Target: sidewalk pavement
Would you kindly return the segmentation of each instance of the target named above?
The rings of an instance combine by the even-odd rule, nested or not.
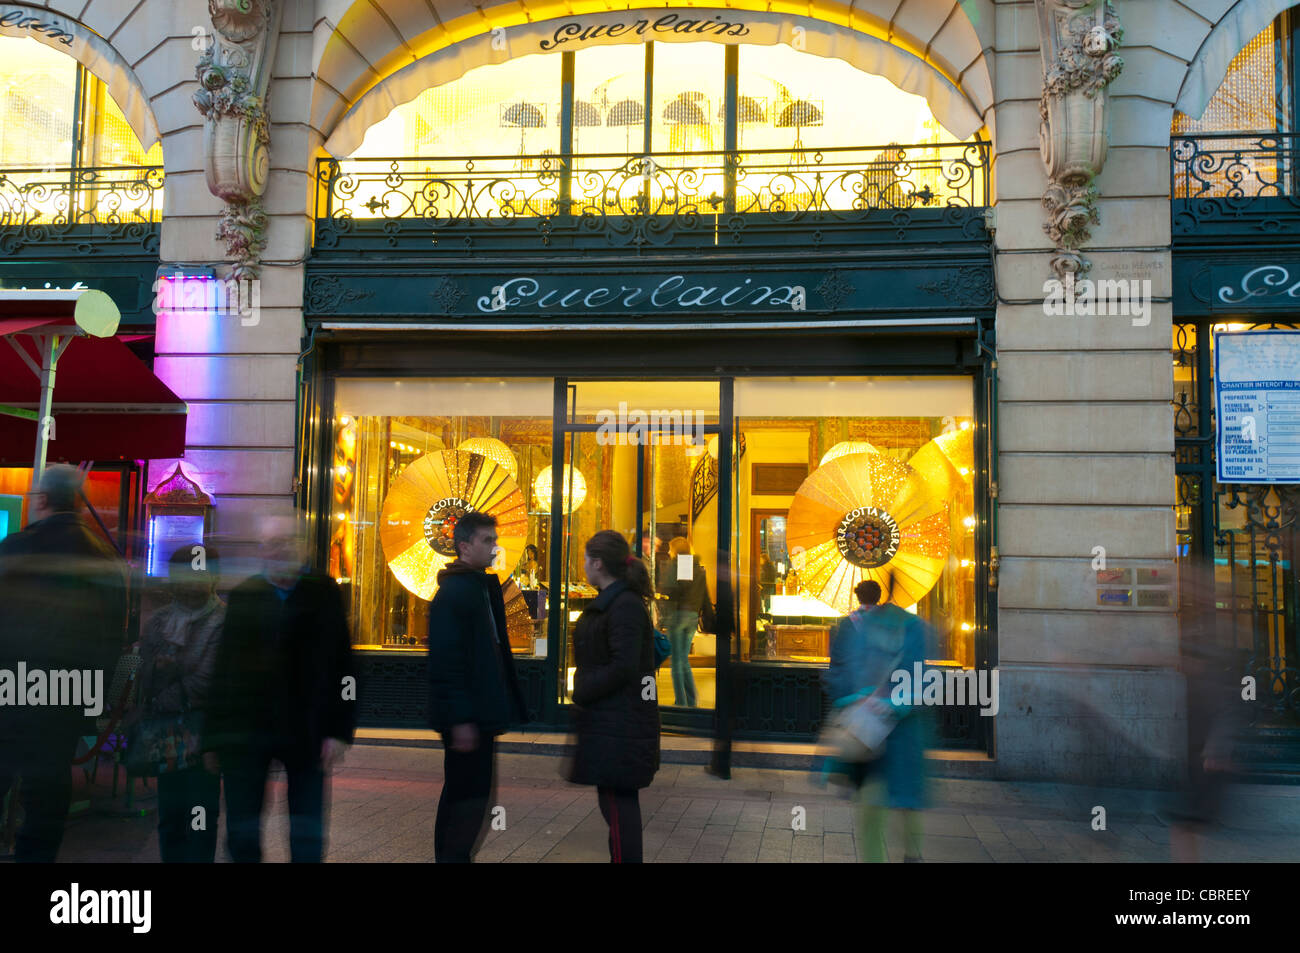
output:
[[[646,862],[850,862],[856,859],[855,814],[845,791],[821,786],[807,770],[738,767],[730,780],[717,779],[695,764],[665,764],[641,798]],[[924,859],[929,862],[1169,861],[1169,829],[1155,814],[1171,798],[1167,793],[1122,789],[1094,789],[1060,784],[932,778],[932,807],[925,815]],[[433,862],[432,831],[442,780],[442,752],[432,748],[356,744],[333,777],[327,860],[331,862]],[[490,830],[476,859],[480,862],[608,862],[607,833],[592,788],[574,786],[559,778],[561,759],[555,755],[506,753],[498,757],[498,805],[504,809],[504,830]],[[1292,861],[1300,856],[1300,786],[1243,785],[1233,788],[1223,825],[1202,838],[1200,856],[1205,861]],[[156,816],[106,817],[101,800],[92,811],[70,822],[59,860],[67,862],[157,862]],[[288,823],[283,775],[273,777],[264,829],[265,860],[287,862]],[[887,841],[891,860],[902,860],[900,833],[893,829]],[[1105,808],[1106,830],[1093,830],[1094,807]],[[150,807],[156,802],[147,791],[136,806]],[[225,860],[224,825],[217,859]]]

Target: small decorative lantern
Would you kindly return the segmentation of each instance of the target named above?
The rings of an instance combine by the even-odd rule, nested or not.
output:
[[[173,473],[159,484],[145,498],[146,515],[148,530],[147,576],[166,576],[167,564],[172,554],[181,547],[202,545],[211,525],[211,518],[214,507],[211,497],[183,472],[178,462]]]

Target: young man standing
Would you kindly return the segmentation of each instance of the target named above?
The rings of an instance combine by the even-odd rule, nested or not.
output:
[[[430,724],[441,734],[445,751],[444,784],[435,825],[435,860],[440,863],[469,863],[483,831],[493,787],[495,738],[515,722],[527,721],[525,705],[517,682],[507,634],[505,606],[499,579],[485,571],[492,564],[497,547],[496,518],[472,511],[460,517],[452,532],[458,558],[438,573],[438,586],[429,611]]]

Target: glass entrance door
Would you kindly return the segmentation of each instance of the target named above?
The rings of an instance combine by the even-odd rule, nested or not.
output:
[[[566,381],[561,476],[556,478],[553,468],[540,475],[533,486],[534,499],[549,512],[559,479],[563,639],[560,660],[560,701],[568,702],[573,679],[572,636],[581,611],[598,595],[583,570],[583,546],[597,531],[611,529],[625,536],[634,555],[644,561],[656,593],[652,608],[655,624],[673,643],[673,656],[658,669],[656,688],[664,725],[709,725],[717,702],[717,639],[707,622],[717,604],[719,572],[718,521],[718,480],[719,382],[715,381]]]

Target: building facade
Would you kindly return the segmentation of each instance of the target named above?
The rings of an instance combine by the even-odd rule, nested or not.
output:
[[[1212,398],[1214,332],[1285,329],[1295,258],[1293,17],[1283,0],[867,0],[782,7],[745,1],[657,8],[390,0],[0,3],[3,108],[36,131],[0,140],[0,281],[98,282],[115,297],[159,378],[189,404],[185,457],[149,461],[141,495],[181,471],[214,500],[208,533],[249,549],[265,505],[291,499],[314,519],[317,558],[347,590],[370,725],[422,725],[422,619],[454,517],[471,507],[500,514],[513,643],[537,721],[564,724],[570,622],[588,598],[580,547],[597,528],[623,531],[657,577],[663,624],[694,629],[691,587],[700,572],[718,621],[690,639],[689,664],[658,678],[666,726],[713,737],[724,769],[731,738],[814,738],[824,713],[820,689],[830,623],[852,606],[852,583],[869,577],[936,630],[929,671],[997,674],[997,698],[940,704],[940,739],[952,765],[993,776],[1171,784],[1186,770],[1187,715],[1180,658],[1180,565],[1213,573],[1218,614],[1259,690],[1252,752],[1262,763],[1285,763],[1295,709],[1294,499],[1284,477],[1261,484],[1218,483]],[[74,78],[43,90],[79,117],[66,131],[25,97],[54,56]],[[95,152],[111,115],[123,147]]]

